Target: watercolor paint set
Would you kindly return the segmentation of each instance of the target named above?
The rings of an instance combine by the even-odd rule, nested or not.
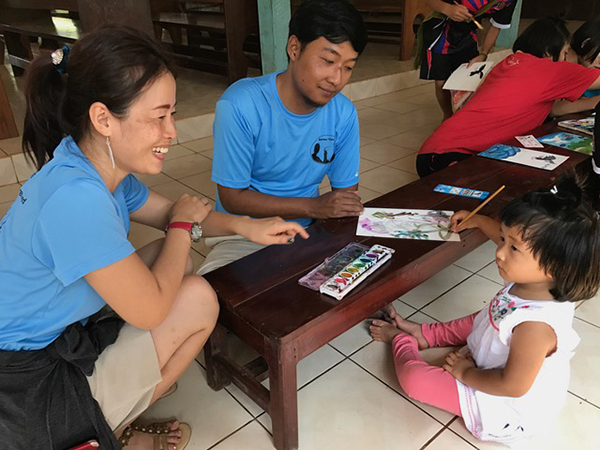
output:
[[[371,247],[358,243],[352,242],[330,257],[325,259],[325,261],[299,280],[299,284],[315,291],[319,291],[320,287],[324,283],[354,260],[365,253]]]
[[[356,287],[372,273],[389,260],[394,252],[393,249],[379,245],[374,245],[359,256],[322,284],[319,289],[321,293],[328,295],[340,300]]]

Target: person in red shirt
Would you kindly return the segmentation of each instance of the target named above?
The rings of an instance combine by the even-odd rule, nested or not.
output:
[[[494,144],[503,142],[517,135],[521,135],[542,124],[549,115],[556,100],[561,99],[575,101],[588,89],[600,89],[600,70],[564,61],[569,50],[570,35],[563,20],[555,18],[539,19],[528,27],[516,41],[513,47],[514,53],[495,66],[469,102],[450,118],[442,123],[424,143],[417,158],[417,172],[421,177],[425,176],[487,149]]]

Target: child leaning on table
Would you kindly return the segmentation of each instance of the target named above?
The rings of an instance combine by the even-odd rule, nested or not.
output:
[[[496,260],[500,274],[506,283],[487,306],[472,315],[444,323],[420,324],[401,318],[391,306],[388,311],[393,323],[375,320],[370,328],[373,339],[391,343],[397,376],[401,386],[410,397],[463,417],[467,428],[478,439],[508,444],[547,428],[548,422],[556,417],[566,398],[570,372],[569,361],[579,340],[572,326],[575,302],[593,297],[600,286],[600,220],[597,214],[583,199],[583,192],[573,177],[563,179],[552,189],[533,192],[511,202],[500,215],[500,223],[488,217],[476,215],[463,225],[459,223],[469,212],[461,210],[453,215],[452,222],[456,230],[479,227],[486,235],[497,243]],[[465,352],[452,352],[447,355],[443,368],[426,364],[419,355],[419,350],[431,347],[466,345]]]

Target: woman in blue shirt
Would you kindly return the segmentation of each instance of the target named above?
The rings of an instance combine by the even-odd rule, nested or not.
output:
[[[103,449],[131,444],[137,448],[155,448],[152,436],[124,428],[172,385],[199,353],[215,324],[219,308],[214,291],[203,278],[190,274],[190,244],[201,236],[238,234],[261,244],[285,244],[297,234],[309,237],[300,225],[274,218],[256,220],[214,212],[206,199],[184,195],[175,203],[147,189],[131,173],[159,174],[168,148],[177,135],[174,120],[176,94],[173,68],[163,49],[150,38],[129,28],[107,27],[82,37],[71,51],[66,47],[49,55],[41,55],[30,67],[26,90],[27,106],[22,147],[40,170],[22,187],[18,197],[0,223],[0,403],[9,419],[2,427],[3,441],[9,448],[69,448],[92,436],[98,438]],[[127,238],[130,219],[166,231],[166,238],[136,252]],[[189,439],[189,428],[174,421],[162,429],[163,448],[182,448]],[[95,319],[107,304],[127,323]],[[119,445],[110,430],[123,438]]]

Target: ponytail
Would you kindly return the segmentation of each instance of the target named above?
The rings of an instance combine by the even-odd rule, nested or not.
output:
[[[26,104],[27,104],[23,130],[22,145],[25,156],[33,162],[38,170],[48,161],[52,158],[54,150],[58,145],[66,133],[62,126],[62,107],[64,100],[66,85],[65,75],[61,75],[54,64],[50,54],[44,54],[35,59],[28,68],[25,91]]]

